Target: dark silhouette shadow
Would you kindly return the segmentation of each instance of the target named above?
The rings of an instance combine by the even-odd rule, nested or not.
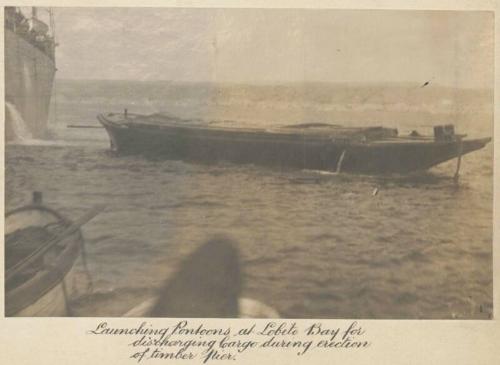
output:
[[[150,317],[222,318],[233,318],[239,315],[238,299],[241,291],[241,277],[239,257],[238,252],[231,240],[222,237],[218,237],[210,240],[185,259],[180,268],[165,284],[159,292],[159,298],[150,313]]]

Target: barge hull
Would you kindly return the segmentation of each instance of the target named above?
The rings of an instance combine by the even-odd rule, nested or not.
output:
[[[98,118],[105,128],[110,138],[112,149],[121,154],[141,154],[151,158],[166,158],[211,163],[219,161],[225,161],[242,164],[250,164],[290,168],[306,169],[369,174],[409,173],[415,171],[426,170],[438,164],[482,148],[489,142],[490,138],[460,140],[436,141],[432,139],[412,141],[397,138],[371,142],[353,142],[343,139],[326,138],[308,134],[271,133],[228,130],[213,128],[199,128],[176,126],[163,126],[134,123],[125,124],[112,121],[101,115]]]

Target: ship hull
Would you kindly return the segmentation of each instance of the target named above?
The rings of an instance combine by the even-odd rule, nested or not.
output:
[[[123,154],[142,154],[153,158],[164,157],[172,159],[207,162],[227,161],[235,163],[274,166],[282,168],[293,168],[369,174],[409,173],[428,169],[438,164],[482,148],[489,142],[490,138],[438,141],[432,139],[412,140],[401,138],[391,138],[384,140],[368,142],[351,141],[301,133],[270,133],[263,131],[253,131],[232,129],[202,128],[168,125],[155,125],[136,123],[119,123],[100,114],[99,119],[109,135],[112,149]]]
[[[14,107],[21,117],[24,124],[22,128],[33,138],[45,138],[47,134],[47,126],[54,76],[56,70],[54,60],[24,38],[5,27],[5,101]],[[18,135],[20,131],[19,121],[12,115],[13,110],[6,110],[5,136],[7,141],[23,137]]]

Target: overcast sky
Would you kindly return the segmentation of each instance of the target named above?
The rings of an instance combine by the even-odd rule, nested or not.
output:
[[[462,87],[493,87],[493,14],[489,12],[381,11],[359,10],[241,9],[120,8],[55,8],[56,33],[59,45],[57,49],[58,78],[101,79],[138,79],[153,80],[242,82],[246,83],[312,81],[343,82],[423,82],[430,80],[443,85]]]

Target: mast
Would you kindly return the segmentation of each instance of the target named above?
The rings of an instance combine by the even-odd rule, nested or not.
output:
[[[57,45],[56,38],[56,30],[54,17],[53,10],[50,6],[48,9],[49,19],[49,25],[51,30],[52,36],[53,48],[52,46],[52,51],[55,73],[57,70],[55,54],[55,49],[58,44]],[[54,105],[54,122],[58,123],[57,122],[57,78],[54,78],[53,85],[53,93],[52,91],[53,96],[52,98]]]

